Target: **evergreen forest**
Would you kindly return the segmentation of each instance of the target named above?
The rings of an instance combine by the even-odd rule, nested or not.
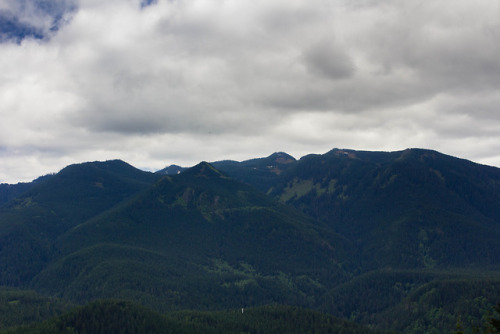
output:
[[[120,160],[76,164],[28,183],[0,184],[0,333],[500,333],[500,169],[475,163],[430,150],[412,149],[395,152],[374,152],[334,149],[324,154],[313,154],[297,159],[283,152],[252,160],[204,162],[189,168],[173,165],[154,173],[142,171]]]

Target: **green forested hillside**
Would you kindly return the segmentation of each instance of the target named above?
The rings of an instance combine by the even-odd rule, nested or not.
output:
[[[4,183],[0,184],[0,206],[1,206],[19,196],[30,189],[34,186],[41,182],[45,181],[54,175],[52,173],[47,175],[41,176],[31,182],[25,182],[14,184],[8,184]]]
[[[185,322],[196,324],[202,333],[274,333],[343,333],[348,334],[363,333],[367,334],[372,333],[382,333],[384,332],[358,325],[350,321],[340,319],[332,316],[317,312],[289,306],[281,306],[273,305],[241,310],[237,310],[213,312],[198,312],[188,311],[169,314],[169,318]]]
[[[233,173],[222,164],[220,168],[239,179],[261,189],[276,198],[327,224],[333,229],[354,242],[359,253],[359,268],[367,273],[337,287],[325,295],[320,307],[336,315],[407,332],[445,332],[454,329],[459,313],[469,329],[477,325],[466,314],[472,314],[477,323],[500,297],[499,291],[491,287],[498,285],[498,274],[493,274],[492,282],[476,278],[484,268],[498,269],[500,249],[500,169],[444,155],[434,151],[414,149],[397,152],[367,152],[336,149],[322,155],[309,155],[291,164],[271,181],[260,183],[258,179]],[[407,295],[422,289],[431,282],[440,282],[439,291],[455,291],[460,301],[451,300],[447,308],[433,300],[420,300],[418,312],[408,312]],[[462,293],[454,288],[454,279],[464,279],[471,284]],[[467,277],[455,276],[456,268],[466,268]],[[484,300],[484,306],[467,300]],[[397,309],[406,311],[397,312],[397,319],[391,316]],[[441,269],[439,274],[428,269]]]
[[[64,312],[75,306],[63,300],[50,297],[43,296],[31,290],[28,291],[4,287],[0,289],[0,330],[15,326],[36,322],[40,322],[59,315]]]
[[[62,233],[109,208],[147,187],[157,178],[154,174],[143,172],[121,161],[107,161],[68,166],[56,175],[34,185],[27,191],[10,201],[0,208],[0,284],[5,285],[21,286],[27,283],[54,258],[58,256],[58,251],[54,242]]]
[[[68,312],[41,323],[36,323],[11,328],[4,333],[35,333],[39,334],[74,333],[102,334],[113,333],[188,333],[180,329],[179,325],[170,321],[159,313],[153,311],[132,303],[123,301],[106,301],[104,300],[91,303],[81,307],[76,308]]]
[[[273,196],[328,224],[333,229],[354,242],[361,251],[362,267],[367,270],[385,267],[412,268],[435,268],[463,266],[499,266],[500,247],[500,169],[476,164],[432,151],[412,149],[399,152],[364,152],[344,150],[333,150],[323,155],[307,155],[285,171],[268,191]]]
[[[300,309],[295,307],[271,306],[241,310],[210,312],[188,311],[167,314],[163,315],[154,311],[130,302],[109,300],[104,300],[91,303],[44,322],[10,329],[4,333],[26,333],[49,334],[67,333],[94,334],[133,333],[173,333],[178,334],[215,333],[219,334],[228,333],[251,333],[260,334],[285,333],[296,334],[317,333],[340,333],[351,334],[364,333],[368,334],[377,332],[344,320],[309,310]]]
[[[348,270],[353,268],[349,255],[352,250],[348,241],[292,209],[284,206],[248,186],[232,180],[205,162],[179,175],[162,178],[149,189],[131,200],[73,228],[60,236],[55,244],[61,255],[35,277],[32,284],[38,290],[79,302],[101,297],[112,298],[134,298],[159,309],[188,308],[208,309],[259,305],[278,302],[311,307],[320,293],[337,283],[348,279]]]
[[[162,313],[145,317],[180,330],[207,332],[207,324],[229,331],[264,333],[271,328],[300,328],[304,322],[315,328],[315,323],[341,324],[328,314],[380,329],[406,333],[434,333],[453,332],[458,323],[467,334],[482,329],[491,317],[500,298],[500,170],[426,150],[413,149],[397,152],[366,152],[336,149],[322,155],[310,155],[297,160],[283,152],[243,162],[223,161],[212,164],[202,163],[190,169],[176,168],[173,176],[143,172],[121,161],[94,162],[69,166],[56,174],[27,185],[23,191],[12,192],[0,208],[0,285],[9,286],[0,292],[0,309],[6,312],[0,323],[3,328],[40,321],[66,311],[70,306],[105,299],[120,299],[152,308],[137,310],[136,305],[101,301],[70,312],[43,325],[75,329],[74,317],[99,311],[98,323],[122,311],[143,315],[152,310]],[[244,322],[236,310],[254,308],[260,323]],[[361,333],[367,329],[345,323],[344,327]],[[39,324],[15,330],[40,330]],[[284,307],[259,308],[264,305],[291,305]],[[325,314],[308,313],[304,308],[320,311]],[[145,325],[149,322],[142,320],[131,327]],[[189,327],[184,327],[183,320],[188,319]]]
[[[341,317],[353,320],[359,323],[375,325],[380,328],[389,329],[404,333],[452,333],[459,320],[463,329],[470,333],[476,329],[481,330],[487,326],[492,314],[494,306],[500,295],[500,272],[490,272],[451,270],[442,271],[428,270],[380,270],[361,275],[348,282],[339,285],[325,294],[321,304],[323,310]]]
[[[295,158],[283,152],[278,152],[264,158],[253,159],[241,162],[231,161],[220,161],[211,163],[213,166],[225,172],[232,177],[240,181],[251,185],[261,191],[265,192],[274,185],[277,179],[283,172],[294,165],[296,161]]]

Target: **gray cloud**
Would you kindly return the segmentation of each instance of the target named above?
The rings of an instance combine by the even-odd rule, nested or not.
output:
[[[351,59],[340,46],[336,46],[334,41],[330,41],[328,38],[318,42],[305,52],[305,59],[306,65],[314,74],[334,80],[349,78],[353,75],[354,69]]]
[[[401,1],[354,0],[240,1],[197,0],[155,1],[134,0],[25,1],[0,3],[0,11],[11,13],[22,23],[45,32],[43,40],[24,38],[18,43],[0,43],[0,142],[1,152],[0,182],[31,179],[46,172],[53,172],[72,162],[101,159],[120,158],[141,167],[160,168],[169,163],[189,165],[204,160],[253,158],[284,150],[298,157],[304,154],[325,152],[334,147],[381,150],[425,147],[500,166],[498,147],[500,63],[500,5],[489,0],[424,2],[415,0]],[[33,168],[13,168],[28,163]]]

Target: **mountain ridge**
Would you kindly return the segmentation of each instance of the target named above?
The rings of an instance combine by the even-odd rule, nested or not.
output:
[[[136,302],[162,312],[184,309],[217,310],[272,304],[288,304],[318,310],[384,329],[415,333],[436,328],[441,332],[454,328],[453,312],[467,310],[476,317],[484,315],[500,287],[500,209],[500,169],[449,156],[432,150],[414,149],[392,152],[379,152],[333,149],[323,154],[309,154],[297,160],[283,152],[274,153],[267,157],[242,161],[202,162],[179,173],[169,174],[143,172],[120,160],[71,165],[17,193],[0,207],[0,284],[35,291],[73,303],[83,304],[95,299],[119,298]],[[387,315],[396,312],[401,318],[406,304],[419,308],[404,320],[386,320]],[[461,290],[465,297],[451,297],[450,292]],[[443,307],[444,300],[457,305]],[[419,319],[430,322],[425,329]]]
[[[140,285],[145,281],[158,286],[165,284],[176,293],[183,295],[182,301],[172,296],[145,292],[140,289],[127,289],[152,305],[163,308],[170,302],[192,307],[195,296],[190,289],[200,284],[212,286],[213,291],[204,297],[214,305],[226,306],[234,304],[252,290],[266,300],[282,298],[304,305],[308,305],[305,291],[312,289],[323,290],[335,282],[347,279],[346,269],[354,266],[345,254],[352,251],[350,243],[309,218],[248,186],[225,175],[205,161],[178,175],[161,177],[148,188],[126,201],[89,220],[84,221],[58,237],[55,245],[60,255],[33,278],[32,285],[38,290],[77,302],[86,302],[99,296],[124,297],[120,287]],[[94,292],[81,295],[81,291],[97,282],[115,282],[106,289],[99,288]],[[198,277],[189,289],[179,277]],[[263,295],[274,284],[275,292],[271,293],[272,298]],[[216,301],[216,296],[223,294],[226,302]],[[282,291],[283,297],[276,295],[277,291]],[[179,267],[179,258],[185,263]],[[335,265],[341,263],[345,270]],[[290,283],[283,284],[284,277]],[[292,297],[292,290],[298,295]]]

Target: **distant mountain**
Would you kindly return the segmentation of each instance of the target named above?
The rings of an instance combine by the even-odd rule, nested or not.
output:
[[[4,199],[0,209],[0,285],[30,289],[56,300],[58,304],[48,310],[59,310],[67,303],[86,303],[96,299],[115,298],[136,302],[158,311],[238,309],[263,305],[285,304],[318,310],[383,329],[412,333],[454,331],[459,314],[465,316],[460,321],[472,331],[491,313],[500,288],[500,169],[477,164],[429,150],[412,149],[396,152],[373,152],[335,149],[327,153],[308,155],[297,160],[285,153],[275,153],[268,157],[240,162],[233,161],[203,162],[191,168],[172,166],[157,174],[141,171],[119,160],[71,165],[56,174],[26,185],[1,185],[0,192]],[[0,309],[12,311],[12,305],[25,305],[0,297]],[[32,305],[22,307],[27,313],[40,310],[43,303],[37,301]]]
[[[308,155],[290,164],[279,174],[268,173],[264,182],[259,171],[242,168],[236,171],[223,164],[219,167],[230,175],[259,189],[287,204],[294,206],[310,216],[326,223],[334,230],[356,243],[362,254],[362,266],[365,270],[388,267],[407,268],[428,268],[448,266],[499,266],[500,241],[500,169],[477,164],[429,150],[411,149],[398,152],[370,152],[335,149],[323,155]]]
[[[17,286],[27,284],[57,253],[54,243],[58,237],[69,229],[113,206],[151,185],[159,177],[153,174],[141,171],[120,160],[103,162],[94,162],[68,166],[57,174],[33,185],[21,195],[4,204],[0,209],[0,284]]]
[[[175,175],[179,174],[185,170],[187,169],[187,168],[176,165],[171,165],[167,167],[156,172],[155,173],[163,175]]]
[[[239,162],[229,160],[214,162],[211,164],[215,167],[225,172],[240,181],[249,184],[262,191],[265,192],[271,187],[279,176],[296,162],[295,158],[283,152],[277,152],[265,158],[252,159],[247,161]]]
[[[265,158],[260,158],[252,159],[240,162],[231,160],[226,160],[211,162],[210,164],[216,168],[227,173],[239,181],[250,184],[260,190],[266,190],[283,171],[296,161],[295,157],[283,152],[277,152]],[[186,170],[187,168],[176,165],[171,165],[155,173],[165,175],[176,175]]]
[[[247,186],[232,179],[209,164],[202,163],[178,175],[162,177],[148,189],[130,200],[71,229],[59,236],[55,246],[60,254],[59,259],[46,267],[33,279],[33,286],[39,291],[82,302],[101,297],[122,298],[133,295],[150,305],[163,309],[169,309],[174,305],[199,308],[230,307],[267,303],[284,302],[306,306],[312,302],[310,291],[324,291],[336,283],[347,279],[346,270],[353,266],[350,254],[354,251],[347,240],[333,233],[317,222]]]
[[[17,197],[29,189],[35,184],[31,183],[19,183],[17,184],[0,184],[0,206]]]
[[[0,206],[15,198],[19,196],[23,193],[30,189],[37,184],[53,176],[52,173],[44,176],[39,177],[31,182],[26,182],[14,184],[8,184],[4,183],[0,184]]]

